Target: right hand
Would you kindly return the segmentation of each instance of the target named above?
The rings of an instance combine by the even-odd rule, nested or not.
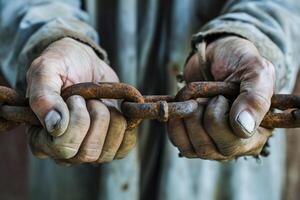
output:
[[[236,99],[231,104],[228,99],[221,95],[215,97],[210,99],[202,99],[199,103],[198,111],[192,115],[183,119],[173,119],[169,120],[168,127],[169,138],[179,150],[183,156],[190,158],[199,158],[213,160],[230,160],[242,156],[259,155],[268,139],[272,134],[272,130],[260,126],[262,120],[270,108],[271,100],[275,86],[275,68],[273,64],[262,56],[254,44],[247,40],[236,36],[223,37],[211,42],[206,49],[206,55],[207,61],[210,65],[208,69],[204,68],[197,53],[192,56],[188,61],[185,67],[184,76],[186,82],[202,81],[206,80],[205,75],[211,73],[214,81],[236,82],[240,84],[240,93]]]
[[[53,43],[43,51],[41,55],[33,61],[27,73],[27,96],[30,102],[30,106],[39,119],[44,128],[32,126],[28,128],[29,141],[32,152],[39,158],[51,157],[59,163],[84,163],[88,162],[99,163],[112,161],[114,159],[123,158],[134,147],[136,140],[135,131],[125,131],[127,126],[126,120],[118,110],[116,100],[89,100],[85,101],[81,96],[71,96],[65,102],[60,95],[62,89],[72,85],[83,82],[119,82],[118,78],[114,71],[103,61],[99,58],[91,47],[70,38],[65,38]]]

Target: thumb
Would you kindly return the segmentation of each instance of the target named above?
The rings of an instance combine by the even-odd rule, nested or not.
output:
[[[37,59],[31,66],[27,74],[27,80],[28,84],[26,96],[29,98],[29,102],[32,109],[39,119],[41,123],[48,132],[53,136],[59,136],[63,134],[66,130],[69,122],[69,113],[68,108],[66,104],[60,95],[62,84],[61,76],[58,72],[55,67],[44,64],[43,60]]]
[[[234,101],[230,111],[230,122],[234,132],[238,136],[242,138],[248,138],[253,135],[268,111],[270,107],[271,102],[271,98],[273,94],[275,82],[274,68],[272,64],[267,61],[256,63],[256,66],[254,65],[244,71],[244,74],[240,77],[242,77],[240,89],[240,94],[235,101]]]

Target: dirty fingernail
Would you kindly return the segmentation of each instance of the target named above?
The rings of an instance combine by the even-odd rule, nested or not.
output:
[[[53,110],[51,111],[46,115],[45,120],[45,125],[48,132],[51,133],[57,128],[61,120],[61,116],[60,115],[57,111]]]
[[[248,136],[252,136],[255,128],[255,121],[252,116],[249,112],[244,110],[245,111],[242,111],[239,115],[237,119],[238,122],[246,132],[247,135],[248,133]]]

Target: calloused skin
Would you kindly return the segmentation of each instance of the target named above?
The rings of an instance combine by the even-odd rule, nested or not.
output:
[[[273,64],[261,56],[256,48],[250,41],[235,36],[231,36],[218,39],[208,45],[206,51],[206,55],[207,59],[210,64],[210,71],[215,81],[228,81],[239,82],[241,85],[239,95],[232,104],[223,96],[218,96],[208,100],[199,100],[199,111],[192,116],[184,119],[173,119],[168,121],[168,129],[169,137],[172,142],[179,150],[182,155],[188,158],[199,158],[213,160],[229,160],[240,156],[255,155],[259,154],[267,140],[271,136],[272,131],[259,126],[259,125],[269,108],[275,85],[275,72]],[[198,57],[195,53],[188,61],[185,67],[184,74],[184,78],[186,82],[203,81],[205,76],[201,72],[201,67],[199,63]]]
[[[74,84],[85,82],[118,82],[119,80],[114,71],[103,61],[97,56],[93,49],[86,45],[70,38],[64,38],[53,43],[43,51],[41,55],[33,61],[27,73],[27,84],[28,82],[27,95],[32,109],[43,125],[43,127],[36,127],[32,126],[28,128],[29,142],[31,148],[34,155],[40,158],[45,158],[49,157],[60,163],[101,163],[106,162],[125,157],[136,143],[136,138],[135,131],[125,131],[127,126],[126,120],[117,108],[117,102],[114,100],[89,100],[85,101],[81,96],[71,96],[65,101],[61,98],[60,94],[63,89]]]
[[[61,90],[71,85],[82,82],[119,82],[118,78],[113,70],[97,56],[93,50],[88,46],[69,38],[65,38],[51,44],[31,65],[27,75],[28,88],[27,93],[31,107],[45,128],[31,126],[28,130],[32,152],[39,158],[50,157],[60,163],[97,163],[108,162],[126,156],[130,150],[134,147],[136,140],[135,132],[126,132],[126,120],[117,109],[116,102],[112,100],[91,100],[85,101],[81,96],[72,96],[65,102],[60,95]],[[184,119],[173,119],[168,122],[168,131],[170,140],[180,151],[183,156],[190,158],[198,158],[214,160],[229,160],[239,156],[259,154],[263,146],[273,131],[258,126],[270,107],[270,100],[274,90],[275,80],[275,73],[274,66],[260,55],[256,48],[250,41],[234,36],[219,39],[208,45],[206,54],[214,80],[221,81],[233,81],[241,83],[240,95],[231,105],[225,97],[219,96],[209,100],[199,100],[199,111],[192,116]],[[197,55],[193,55],[188,61],[184,73],[184,77],[187,82],[204,80]]]

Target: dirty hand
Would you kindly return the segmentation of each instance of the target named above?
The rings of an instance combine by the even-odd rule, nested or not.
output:
[[[40,158],[50,157],[54,159],[59,163],[79,163],[88,162],[99,163],[111,161],[114,159],[124,157],[134,146],[136,139],[135,133],[125,131],[127,124],[125,119],[117,109],[117,102],[113,100],[89,100],[85,101],[81,96],[71,96],[65,102],[60,95],[63,89],[71,85],[82,82],[119,82],[118,78],[113,70],[103,61],[99,58],[91,47],[70,38],[65,38],[51,44],[40,56],[33,61],[27,73],[27,96],[29,99],[31,108],[38,117],[44,128],[32,126],[28,128],[30,146],[34,154]]]
[[[189,158],[198,158],[214,160],[229,160],[240,156],[253,155],[258,155],[261,151],[268,138],[271,136],[272,131],[259,126],[264,116],[269,109],[271,98],[273,94],[275,82],[275,73],[274,66],[267,60],[261,56],[256,48],[250,41],[235,36],[231,36],[216,40],[208,45],[206,49],[206,57],[209,64],[210,72],[215,81],[240,82],[240,94],[232,103],[223,96],[217,96],[208,100],[199,102],[199,111],[192,116],[184,119],[173,119],[168,122],[168,127],[169,137],[174,145],[178,148],[182,155]],[[197,55],[195,54],[187,62],[184,72],[184,77],[187,82],[200,81],[206,80],[201,72],[201,66]]]

